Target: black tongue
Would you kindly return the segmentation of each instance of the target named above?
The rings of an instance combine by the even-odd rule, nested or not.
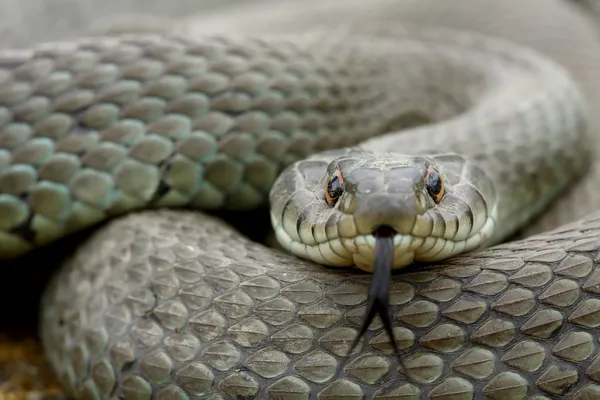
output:
[[[391,280],[393,262],[394,258],[394,237],[396,232],[392,229],[388,227],[382,226],[373,233],[376,239],[375,256],[373,275],[367,302],[366,312],[360,330],[351,347],[347,355],[350,355],[378,313],[385,329],[391,341],[392,346],[396,355],[400,362],[400,354],[394,334],[391,320],[389,304],[389,288]]]

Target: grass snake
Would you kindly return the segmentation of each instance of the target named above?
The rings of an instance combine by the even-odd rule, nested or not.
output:
[[[593,21],[568,2],[464,1],[445,5],[427,0],[352,6],[335,2],[282,15],[270,4],[243,19],[234,14],[166,26],[163,32],[110,35],[46,44],[27,51],[3,51],[0,65],[0,255],[13,258],[89,226],[118,216],[86,241],[57,273],[42,298],[41,334],[48,360],[69,394],[77,398],[178,399],[198,398],[451,399],[599,398],[600,358],[596,329],[600,324],[599,239],[597,137],[600,84],[593,79],[600,63],[600,43]],[[204,211],[254,209],[269,203],[276,237],[297,258],[252,242]],[[353,265],[371,272],[382,241],[372,236],[383,225],[395,229],[393,267],[405,269],[379,290],[381,315],[361,334],[371,284],[383,281],[361,271],[326,267]],[[392,329],[398,356],[384,330]],[[270,22],[262,29],[252,29],[262,17]],[[179,207],[192,210],[140,210]],[[348,24],[330,25],[342,16]],[[517,233],[525,238],[504,243]],[[386,324],[388,304],[393,321]]]

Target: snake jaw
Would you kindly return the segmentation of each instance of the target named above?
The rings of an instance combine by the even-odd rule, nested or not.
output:
[[[362,324],[356,337],[347,355],[350,355],[371,324],[375,317],[379,314],[385,330],[387,333],[394,351],[400,361],[400,353],[393,330],[392,322],[390,317],[389,300],[389,288],[391,280],[392,270],[394,258],[394,239],[396,232],[394,229],[387,226],[380,226],[372,233],[376,240],[375,255],[372,283],[370,287],[365,314]]]
[[[373,272],[376,251],[377,241],[372,234],[366,234],[348,237],[336,237],[326,238],[321,242],[305,242],[299,237],[299,232],[286,230],[285,226],[279,222],[276,215],[271,214],[271,219],[277,240],[281,247],[292,254],[302,258],[311,260],[319,264],[334,267],[349,267],[354,266],[366,272]],[[497,218],[497,211],[495,206],[482,229],[464,240],[450,240],[442,237],[395,233],[393,240],[394,251],[392,269],[401,269],[416,262],[421,263],[429,263],[439,261],[459,254],[477,249],[486,244],[486,239],[493,235]]]

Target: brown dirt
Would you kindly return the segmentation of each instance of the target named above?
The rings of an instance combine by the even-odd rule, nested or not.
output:
[[[43,354],[38,341],[32,338],[17,340],[1,335],[0,340],[0,400],[65,399],[60,387],[44,361]]]

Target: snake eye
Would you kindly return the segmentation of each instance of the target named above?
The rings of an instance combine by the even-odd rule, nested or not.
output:
[[[440,202],[443,197],[445,192],[443,182],[441,177],[437,171],[433,168],[431,166],[428,170],[424,180],[425,180],[425,186],[429,194],[432,198],[436,204]]]
[[[344,190],[343,183],[343,179],[340,170],[336,170],[329,178],[326,183],[325,188],[325,197],[327,202],[329,206],[333,207],[336,203],[339,198],[342,194]]]

